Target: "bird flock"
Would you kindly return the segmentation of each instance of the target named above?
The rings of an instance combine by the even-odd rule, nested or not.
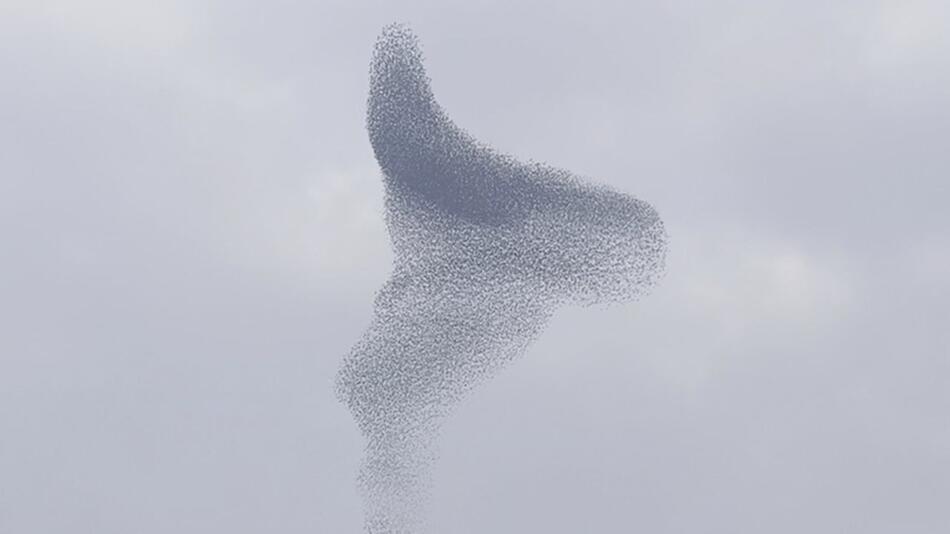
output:
[[[337,380],[337,395],[352,413],[366,440],[366,454],[357,479],[365,505],[366,531],[373,534],[414,534],[425,531],[425,512],[440,425],[460,399],[526,351],[558,306],[632,300],[655,284],[663,271],[667,239],[661,219],[650,205],[631,196],[584,180],[570,172],[538,163],[523,163],[478,141],[451,121],[433,97],[418,38],[407,26],[395,24],[384,28],[376,44],[371,65],[366,125],[385,186],[385,218],[394,252],[393,272],[377,294],[370,326],[344,359]]]

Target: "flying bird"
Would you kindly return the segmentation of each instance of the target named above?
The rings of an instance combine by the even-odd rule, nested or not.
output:
[[[424,530],[425,506],[440,424],[463,396],[524,352],[558,306],[631,300],[656,283],[663,270],[667,239],[661,219],[651,205],[626,194],[587,181],[570,172],[538,163],[523,163],[480,142],[453,123],[434,98],[417,37],[405,25],[389,25],[379,36],[372,59],[366,125],[385,188],[385,218],[395,255],[392,275],[376,295],[374,315],[366,332],[345,358],[337,379],[337,395],[350,410],[367,441],[366,456],[358,476],[366,511],[366,530],[371,533],[412,533]]]

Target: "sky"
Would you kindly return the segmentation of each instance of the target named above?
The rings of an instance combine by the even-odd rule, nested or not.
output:
[[[360,533],[362,518],[355,478],[363,441],[331,386],[341,360],[370,322],[374,293],[388,276],[392,258],[382,214],[383,186],[364,128],[369,62],[378,31],[391,22],[407,22],[421,39],[435,96],[457,124],[504,153],[560,167],[646,200],[660,212],[670,236],[666,276],[650,295],[630,305],[561,309],[527,354],[465,401],[444,427],[432,509],[433,531],[449,534],[618,532],[939,533],[950,531],[950,243],[947,176],[950,171],[950,4],[938,0],[631,2],[89,1],[7,0],[0,5],[0,376],[0,531],[32,533]]]

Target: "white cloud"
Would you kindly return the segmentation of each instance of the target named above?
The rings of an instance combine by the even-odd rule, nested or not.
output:
[[[175,1],[113,0],[74,1],[70,0],[13,0],[5,3],[2,12],[63,33],[72,33],[96,44],[119,48],[135,47],[155,52],[179,47],[185,43],[196,19],[186,9],[187,4]]]
[[[882,69],[893,68],[897,65],[929,58],[937,54],[942,47],[945,51],[950,42],[947,37],[946,27],[950,16],[950,10],[947,3],[939,0],[884,0],[879,2],[874,24],[869,35],[869,47],[872,64]]]
[[[323,272],[338,275],[354,274],[354,269],[376,275],[389,272],[391,254],[388,236],[383,218],[383,183],[379,170],[374,166],[349,171],[324,173],[317,176],[310,183],[307,195],[314,211],[316,232],[310,239],[321,252],[317,267]]]
[[[684,302],[713,314],[738,336],[746,326],[767,323],[812,326],[832,321],[847,310],[855,282],[854,273],[847,271],[843,259],[828,253],[809,250],[803,243],[796,243],[738,228],[719,227],[717,231],[707,228],[702,231],[677,236],[678,253],[690,261],[671,266],[672,270],[682,268],[684,273],[672,274],[683,282],[681,298]]]

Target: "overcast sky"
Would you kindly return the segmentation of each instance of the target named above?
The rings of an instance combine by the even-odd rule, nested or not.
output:
[[[357,533],[363,524],[354,479],[363,443],[349,414],[332,396],[332,379],[342,357],[369,323],[374,293],[388,274],[391,258],[381,210],[383,190],[364,127],[369,61],[376,35],[390,21],[408,22],[422,41],[435,95],[457,124],[505,153],[571,170],[644,199],[657,207],[670,233],[668,274],[654,293],[636,304],[561,311],[526,356],[466,401],[445,428],[433,507],[434,531],[443,534],[620,532],[669,533],[950,533],[950,191],[950,4],[942,0],[557,2],[166,1],[162,2],[4,0],[0,8],[0,531],[22,533]]]

